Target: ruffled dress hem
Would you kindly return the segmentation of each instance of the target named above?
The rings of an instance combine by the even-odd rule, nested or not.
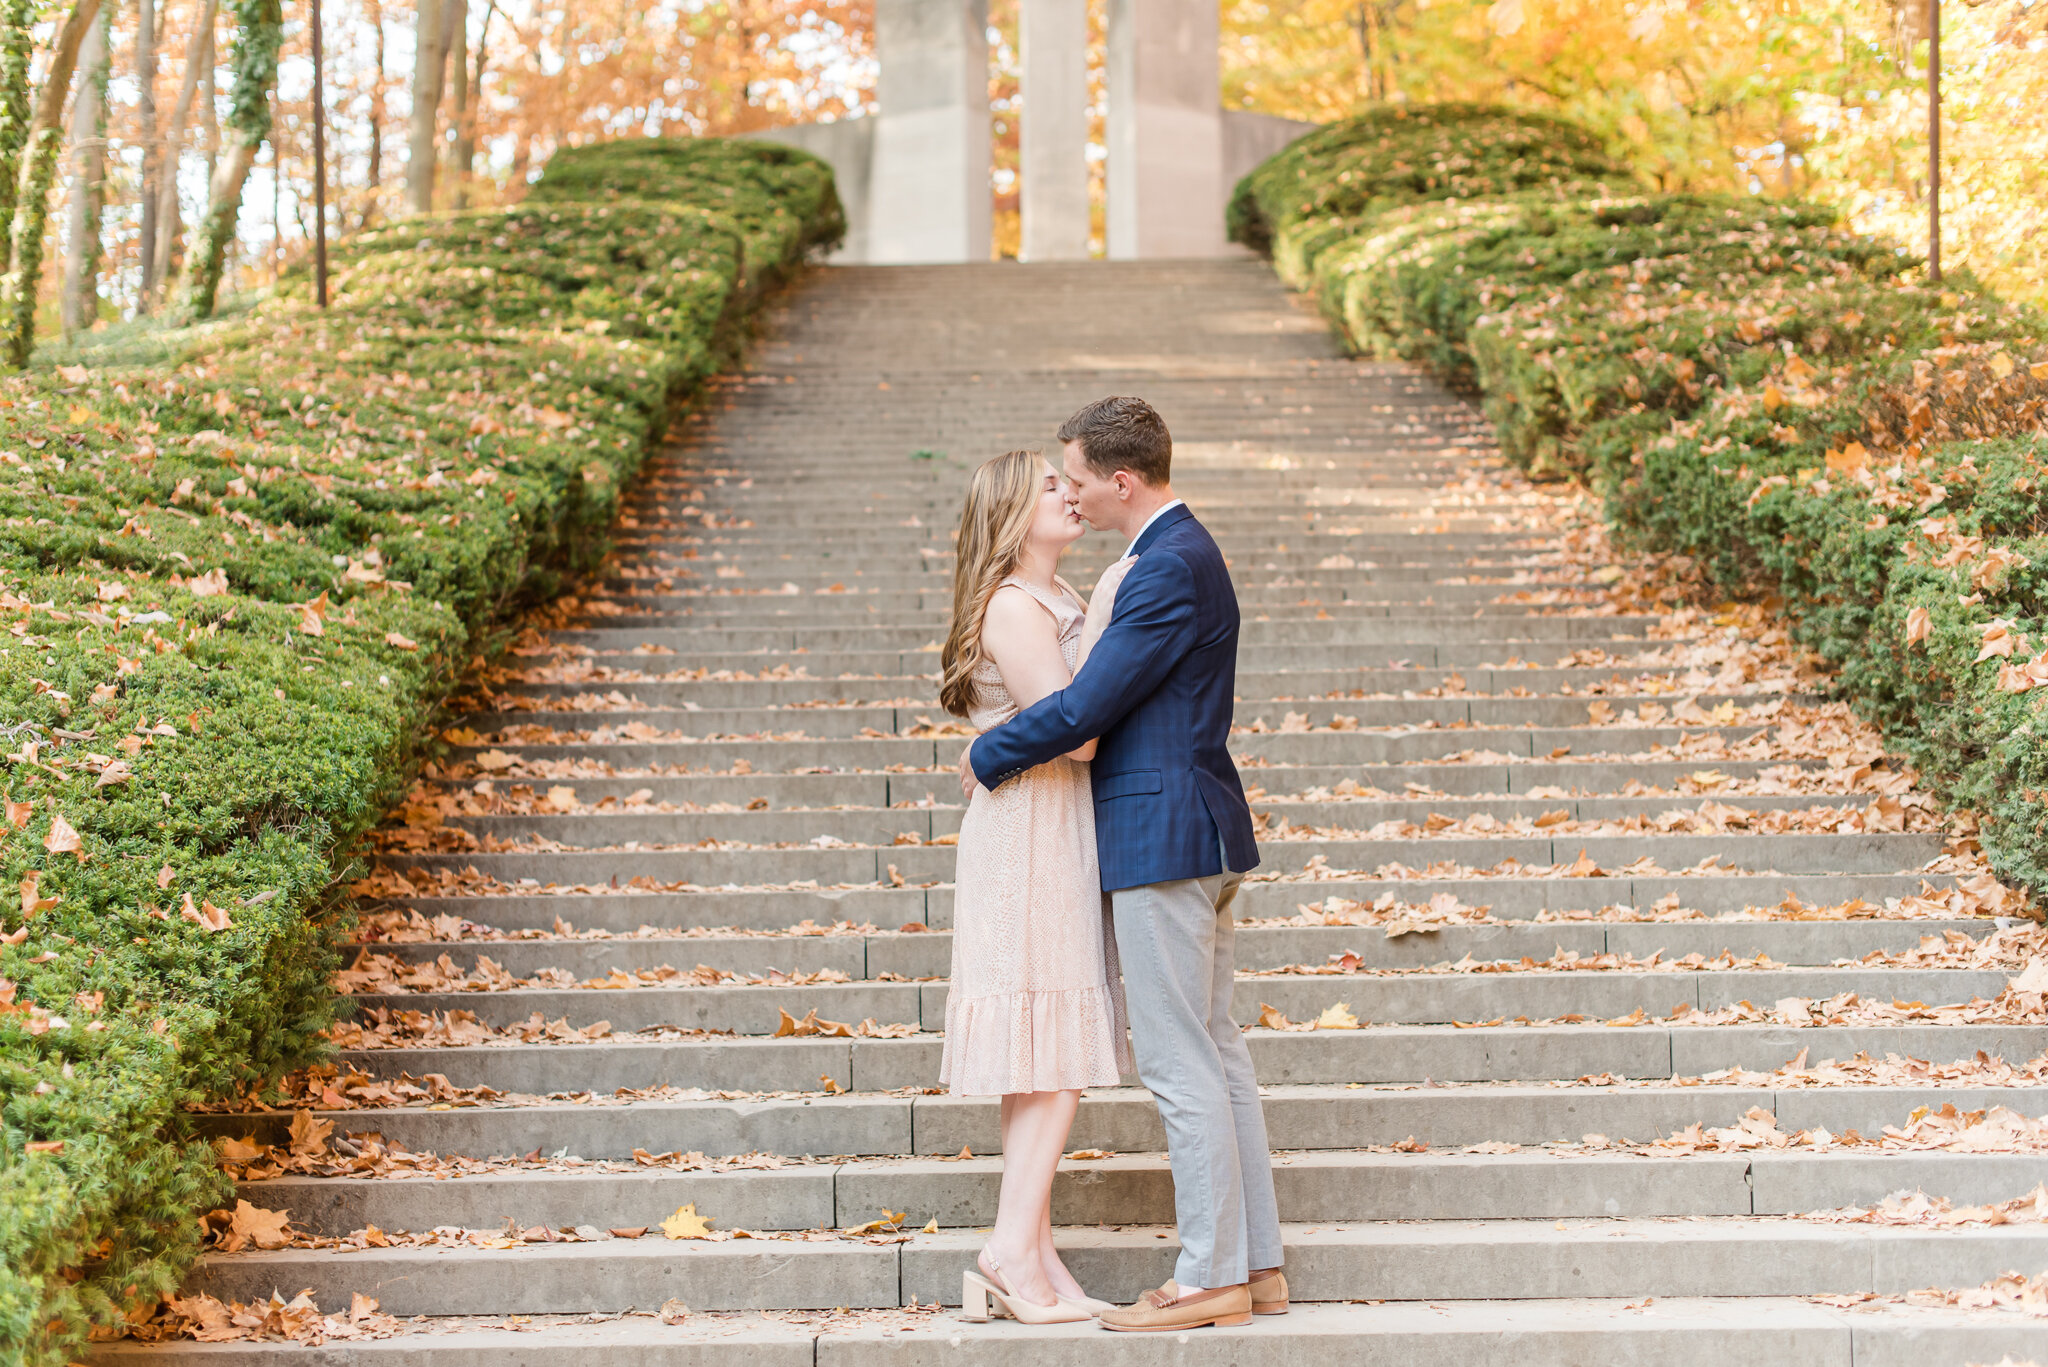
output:
[[[947,1002],[940,1082],[957,1095],[987,1096],[1119,1086],[1123,1076],[1135,1072],[1119,994],[1109,983],[1089,987],[965,998],[955,995]]]

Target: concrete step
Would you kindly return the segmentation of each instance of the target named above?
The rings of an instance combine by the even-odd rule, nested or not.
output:
[[[1753,1109],[1762,1109],[1788,1134],[1817,1128],[1875,1138],[1923,1108],[1979,1111],[2001,1106],[2031,1114],[2044,1108],[2026,1086],[1921,1085],[1565,1085],[1550,1083],[1274,1084],[1261,1087],[1269,1138],[1281,1150],[1317,1152],[1418,1141],[1446,1150],[1481,1144],[1574,1144],[1595,1133],[1620,1142],[1651,1143],[1692,1126],[1735,1127]],[[606,1104],[535,1099],[435,1108],[428,1104],[315,1111],[340,1134],[376,1132],[412,1151],[478,1157],[561,1151],[584,1160],[630,1162],[635,1148],[696,1150],[715,1158],[765,1152],[796,1158],[812,1155],[998,1155],[1003,1149],[995,1099],[920,1092],[728,1099],[658,1100],[607,1099]],[[1132,1087],[1089,1090],[1081,1100],[1068,1147],[1122,1154],[1157,1153],[1165,1148],[1164,1132],[1150,1093]],[[276,1111],[194,1117],[203,1134],[289,1143],[290,1113]]]
[[[1693,1026],[1653,1023],[1626,1028],[1585,1025],[1461,1028],[1449,1025],[1389,1025],[1351,1031],[1247,1032],[1262,1084],[1321,1083],[1542,1081],[1602,1075],[1639,1079],[1697,1076],[1731,1067],[1771,1072],[1804,1052],[1812,1059],[1891,1055],[1943,1062],[1985,1055],[2016,1062],[2048,1053],[2048,1025]],[[899,1039],[729,1038],[659,1042],[618,1035],[598,1043],[509,1044],[461,1048],[342,1049],[336,1062],[382,1078],[442,1073],[456,1086],[489,1086],[501,1092],[598,1094],[654,1086],[748,1091],[816,1091],[825,1083],[859,1092],[929,1087],[938,1074],[942,1042],[934,1036]]]
[[[1522,689],[1533,695],[1628,692],[1628,681],[1657,680],[1649,699],[1669,704],[1689,694],[1680,690],[1678,676],[1671,671],[1587,667],[1451,670],[1432,669],[1238,669],[1235,692],[1240,699],[1296,700],[1352,691],[1391,696],[1447,688],[1477,699]],[[728,679],[714,677],[663,679],[657,658],[643,678],[553,682],[545,678],[522,678],[500,685],[503,691],[533,698],[573,697],[617,691],[650,707],[680,707],[691,701],[703,707],[762,707],[814,701],[855,701],[921,697],[936,701],[936,662],[927,660],[926,672],[874,678],[828,676],[806,666],[804,677]],[[1733,695],[1707,690],[1699,696],[1710,698]]]
[[[1418,905],[1444,894],[1509,921],[1619,907],[1647,916],[1666,898],[1711,917],[1777,906],[1791,898],[1810,907],[1839,907],[1858,900],[1881,908],[1890,900],[1954,888],[1954,876],[1909,874],[1821,875],[1720,873],[1542,879],[1509,876],[1379,879],[1360,876],[1297,881],[1246,881],[1234,906],[1243,918],[1290,917],[1332,899],[1370,902],[1387,891]],[[943,929],[951,926],[953,890],[949,885],[891,887],[706,889],[658,893],[550,877],[510,886],[499,896],[409,898],[426,915],[451,914],[507,929],[551,929],[559,916],[577,927],[629,932],[641,925],[784,930],[808,918],[828,925],[841,919],[893,928],[912,922]],[[387,855],[382,863],[394,870],[407,867],[407,861]]]
[[[1317,858],[1332,869],[1370,871],[1395,863],[1414,868],[1444,862],[1484,869],[1512,859],[1526,866],[1571,865],[1582,856],[1610,870],[1648,858],[1664,870],[1681,870],[1716,857],[1722,867],[1781,873],[1863,874],[1924,865],[1941,854],[1939,833],[1768,835],[1729,835],[1428,837],[1415,839],[1309,839],[1259,843],[1260,870],[1272,875],[1297,872]],[[821,884],[864,884],[887,880],[891,866],[908,882],[951,881],[956,851],[952,845],[882,845],[823,848],[600,848],[395,856],[388,861],[398,868],[476,868],[503,881],[544,877],[593,885],[639,877],[703,884],[788,884],[812,879]],[[600,818],[534,818],[531,829],[539,836],[561,828],[565,843],[577,845],[578,823],[596,823]],[[598,830],[583,836],[594,845],[604,838]]]
[[[839,593],[804,595],[791,579],[779,586],[744,596],[634,595],[584,600],[580,611],[564,620],[564,629],[579,630],[734,630],[773,626],[843,628],[930,625],[943,629],[949,620],[951,589],[928,589],[919,594]],[[1429,614],[1436,610],[1459,619],[1500,619],[1512,635],[1527,619],[1556,617],[1580,611],[1596,613],[1606,600],[1603,592],[1546,587],[1540,592],[1493,586],[1419,586],[1412,592],[1335,591],[1313,595],[1301,587],[1246,587],[1238,597],[1245,622],[1323,621],[1367,622]],[[1075,586],[1086,596],[1085,581]]]
[[[1777,763],[1755,760],[1541,759],[1508,755],[1486,762],[1365,764],[1286,764],[1253,761],[1240,765],[1240,777],[1256,806],[1316,788],[1333,789],[1347,781],[1422,800],[1490,795],[1527,795],[1539,790],[1598,797],[1633,782],[1669,795],[1648,800],[1695,807],[1706,795],[1731,806],[1754,800],[1725,788],[1759,778],[1767,769],[1778,778],[1826,787],[1847,787],[1849,777],[1814,762]],[[949,807],[958,802],[957,770],[934,760],[923,765],[876,768],[846,765],[833,772],[786,771],[716,772],[708,765],[686,765],[687,776],[606,760],[601,768],[539,783],[519,770],[487,771],[463,756],[459,785],[468,788],[480,779],[507,786],[525,781],[539,791],[565,780],[584,800],[625,799],[644,789],[650,802],[747,805],[758,798],[775,807]],[[532,745],[498,747],[518,761],[549,758]],[[1699,792],[1695,775],[1720,775],[1708,793]],[[1822,791],[1811,796],[1815,803],[1839,803],[1842,795]],[[585,758],[573,750],[556,757]],[[614,744],[605,754],[633,747]],[[1553,805],[1565,799],[1532,798]]]
[[[1240,626],[1240,648],[1309,645],[1368,648],[1395,645],[1412,647],[1443,642],[1517,647],[1570,642],[1586,645],[1615,641],[1639,642],[1656,619],[1624,616],[1478,617],[1466,615],[1367,618],[1343,621],[1245,619]],[[644,644],[669,647],[684,655],[776,650],[916,650],[943,635],[944,623],[936,619],[922,623],[775,627],[764,621],[755,627],[621,628],[561,629],[548,635],[556,644],[597,649],[628,649]]]
[[[1377,926],[1249,924],[1236,930],[1236,961],[1241,971],[1321,964],[1349,953],[1366,969],[1414,970],[1469,958],[1482,963],[1544,960],[1566,952],[1588,957],[1609,954],[1673,961],[1692,954],[1749,958],[1761,954],[1781,964],[1818,967],[1874,953],[1911,951],[1925,938],[1954,933],[1981,937],[1993,929],[1981,921],[1868,920],[1828,922],[1496,923],[1455,925],[1388,938]],[[631,972],[668,965],[689,969],[699,964],[742,974],[811,973],[828,968],[856,977],[944,978],[951,969],[951,932],[888,932],[820,935],[635,935],[621,938],[360,942],[361,948],[409,962],[430,962],[445,954],[464,971],[486,956],[516,977],[555,967],[584,978],[601,977],[615,967]]]
[[[1699,727],[1616,725],[1600,727],[1514,727],[1410,731],[1234,732],[1229,743],[1240,768],[1273,765],[1357,766],[1452,761],[1479,751],[1506,759],[1547,757],[1554,760],[1570,755],[1669,759],[1669,750],[1689,740],[1718,740],[1735,747],[1768,729],[1758,725]],[[775,713],[774,732],[786,738],[634,739],[625,730],[634,719],[621,717],[611,727],[563,740],[504,739],[495,744],[451,746],[454,759],[471,762],[486,749],[501,749],[529,760],[581,759],[589,747],[602,745],[604,761],[622,769],[657,764],[730,771],[741,759],[762,773],[801,767],[879,769],[894,765],[928,768],[953,765],[972,735],[943,735],[931,740],[810,736],[806,710]],[[1717,756],[1695,760],[1688,773],[1718,766]],[[557,730],[551,717],[521,723]],[[934,709],[933,722],[943,726],[953,721]],[[709,735],[709,728],[692,726],[684,735]]]
[[[1635,636],[1578,640],[1429,641],[1382,644],[1328,644],[1319,636],[1279,651],[1249,644],[1240,647],[1239,662],[1269,669],[1276,656],[1283,656],[1291,668],[1302,670],[1437,668],[1460,670],[1589,667],[1616,669],[1642,655],[1658,659],[1662,643]],[[905,648],[861,640],[837,647],[788,645],[692,647],[687,643],[642,641],[640,633],[620,633],[621,640],[604,643],[550,636],[550,643],[559,650],[629,663],[636,668],[727,670],[741,673],[806,668],[814,675],[885,675],[935,673],[944,625],[935,622],[920,644]]]
[[[576,785],[547,784],[548,795],[564,786],[585,810],[574,814],[520,811],[457,813],[444,817],[444,825],[506,840],[534,832],[576,845],[616,846],[630,839],[645,844],[675,842],[679,837],[760,844],[807,843],[821,836],[856,844],[894,844],[899,836],[913,835],[921,841],[959,832],[965,812],[959,805],[897,808],[881,803],[837,807],[710,811],[689,809],[713,804],[669,801],[680,810],[661,811],[658,797],[605,808],[604,798],[634,797],[649,785],[622,794]],[[1554,818],[1586,823],[1680,816],[1697,834],[1717,833],[1716,818],[1741,833],[1741,815],[1814,810],[1865,811],[1874,800],[1870,793],[1784,796],[1573,798],[1420,798],[1407,800],[1302,802],[1254,798],[1253,815],[1271,817],[1270,828],[1369,830],[1387,822],[1425,826],[1433,819],[1510,822],[1553,818],[1540,829],[1559,839],[1564,831]],[[1711,802],[1715,816],[1699,811]]]
[[[1241,1024],[1253,1023],[1267,1003],[1296,1021],[1311,1020],[1340,1000],[1363,1022],[1378,1024],[1439,1024],[1507,1019],[1547,1020],[1572,1015],[1598,1022],[1640,1011],[1660,1019],[1683,1007],[1706,1012],[1747,1000],[1763,1007],[1792,996],[1817,1001],[1854,993],[1871,1000],[1954,1005],[1998,996],[2013,972],[1875,967],[1712,971],[1529,971],[1238,977],[1232,1015]],[[362,993],[352,998],[360,1010],[469,1011],[488,1025],[509,1025],[539,1014],[581,1027],[601,1018],[621,1033],[664,1026],[773,1035],[784,1011],[798,1018],[812,1008],[825,1018],[848,1022],[921,1023],[926,1030],[943,1031],[950,988],[947,983],[852,982],[781,986],[641,986],[612,990],[589,988]]]
[[[1929,1284],[1974,1285],[2009,1269],[2048,1261],[2048,1228],[2033,1226],[1929,1231],[1755,1218],[1712,1219],[1351,1223],[1284,1226],[1290,1290],[1302,1300],[1546,1299],[1567,1294],[1607,1297],[1738,1296],[1899,1293]],[[672,1241],[661,1238],[535,1244],[504,1251],[443,1247],[371,1249],[346,1254],[296,1249],[208,1256],[187,1284],[221,1298],[254,1301],[278,1286],[373,1287],[386,1313],[398,1315],[614,1312],[677,1298],[697,1309],[818,1309],[958,1303],[961,1275],[985,1236],[945,1231],[880,1245],[852,1239],[821,1243],[782,1240]],[[1138,1226],[1119,1230],[1071,1229],[1058,1236],[1065,1262],[1093,1295],[1125,1303],[1170,1277],[1178,1243],[1169,1232]]]
[[[2032,1154],[1734,1153],[1660,1157],[1621,1153],[1376,1153],[1355,1151],[1276,1152],[1275,1189],[1282,1220],[1295,1222],[1749,1217],[1875,1205],[1895,1191],[1925,1191],[1962,1205],[2008,1201],[2040,1183],[2040,1157]],[[852,1227],[900,1210],[918,1227],[935,1220],[942,1228],[987,1227],[995,1221],[1002,1160],[988,1157],[957,1161],[937,1158],[798,1163],[768,1170],[498,1171],[444,1180],[289,1176],[241,1183],[239,1196],[265,1209],[289,1211],[295,1227],[338,1237],[373,1225],[387,1231],[515,1226],[575,1227],[602,1211],[606,1226],[656,1225],[686,1202],[727,1228],[780,1231]],[[1053,1187],[1053,1221],[1060,1225],[1170,1225],[1175,1217],[1172,1176],[1165,1153],[1144,1153],[1066,1162]]]
[[[856,736],[867,728],[892,733],[950,720],[934,696],[924,697],[921,688],[913,701],[844,702],[818,706],[720,707],[689,703],[680,708],[658,707],[643,700],[604,707],[549,709],[502,708],[465,713],[460,724],[488,735],[506,726],[537,723],[565,731],[589,731],[633,721],[688,735],[767,733],[799,729],[817,736]],[[1573,698],[1375,698],[1319,700],[1245,698],[1235,704],[1233,726],[1278,728],[1293,714],[1313,727],[1328,728],[1338,716],[1363,729],[1398,727],[1569,728],[1583,733],[1579,745],[1600,744],[1608,730],[1634,732],[1633,726],[1588,725],[1588,700]],[[1646,703],[1668,714],[1673,698],[1622,696],[1597,699],[1610,718]],[[1725,699],[1742,709],[1768,701],[1764,694],[1700,696],[1698,705],[1709,710]],[[1700,734],[1724,728],[1681,724],[1679,734]]]
[[[1297,1304],[1288,1315],[1192,1334],[1108,1334],[1092,1323],[1029,1326],[1006,1320],[970,1325],[951,1312],[862,1313],[818,1322],[698,1311],[681,1325],[664,1325],[649,1309],[603,1323],[530,1321],[516,1324],[517,1339],[500,1323],[426,1321],[404,1336],[329,1344],[324,1354],[387,1367],[468,1367],[513,1356],[524,1367],[930,1367],[943,1363],[998,1367],[1091,1358],[1126,1367],[1296,1367],[1302,1361],[1444,1367],[1515,1363],[1519,1367],[1580,1367],[1597,1362],[1639,1367],[1695,1367],[1704,1362],[1769,1362],[1779,1367],[1958,1367],[2038,1356],[2039,1321],[2020,1315],[1872,1305],[1840,1310],[1792,1296],[1634,1299],[1606,1298]],[[95,1344],[85,1360],[97,1367],[266,1367],[306,1363],[313,1351],[296,1343]],[[346,1313],[348,1295],[317,1297],[323,1311]]]

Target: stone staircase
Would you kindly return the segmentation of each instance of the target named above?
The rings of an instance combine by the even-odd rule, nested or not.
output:
[[[1895,1303],[1901,1293],[2048,1269],[2048,1224],[1800,1218],[1918,1189],[1961,1206],[2019,1198],[2042,1179],[2043,1130],[1989,1144],[1969,1113],[2028,1106],[2048,1042],[2038,997],[2007,990],[2037,932],[1984,915],[2015,910],[1971,850],[1754,616],[1630,612],[1567,496],[1528,488],[1490,466],[1479,413],[1410,368],[1350,361],[1254,261],[820,270],[784,300],[757,352],[659,457],[623,521],[608,578],[550,612],[474,693],[441,764],[386,830],[336,1068],[298,1080],[305,1109],[209,1114],[252,1207],[289,1213],[296,1239],[226,1236],[189,1288],[269,1314],[309,1287],[321,1363],[1011,1363],[1042,1353],[1228,1362],[1958,1364],[2044,1352],[2041,1318]],[[1176,433],[1176,483],[1231,557],[1245,616],[1235,748],[1264,827],[1261,868],[1240,896],[1238,1005],[1265,1088],[1297,1311],[1244,1329],[1159,1337],[962,1323],[943,1310],[994,1212],[999,1168],[995,1105],[934,1092],[945,999],[961,728],[934,701],[959,492],[975,461],[1015,445],[1044,448],[1065,414],[1105,392],[1148,396]],[[1134,1086],[1085,1098],[1054,1202],[1070,1264],[1093,1294],[1128,1301],[1171,1271],[1171,1181],[1150,1099]],[[107,1346],[97,1362],[309,1361],[304,1346],[228,1338]],[[1091,534],[1066,569],[1085,588],[1119,548]],[[708,1219],[709,1239],[663,1234],[682,1207]]]

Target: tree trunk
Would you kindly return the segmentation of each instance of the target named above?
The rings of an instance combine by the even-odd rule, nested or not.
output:
[[[450,128],[454,138],[446,147],[450,207],[459,210],[467,208],[468,184],[468,166],[462,155],[464,132],[467,122],[469,95],[468,37],[466,19],[466,0],[455,0],[451,7],[461,12],[453,24],[448,66],[453,88],[450,94]]]
[[[157,186],[160,170],[155,99],[157,21],[154,0],[138,0],[137,28],[135,40],[137,138],[141,154],[140,219],[138,237],[138,256],[141,270],[140,295],[144,312],[150,308],[156,295],[155,252],[158,219]]]
[[[419,0],[406,175],[405,206],[408,214],[423,214],[431,211],[437,156],[437,115],[445,81],[446,60],[453,35],[449,19],[461,17],[464,0]]]
[[[281,277],[283,257],[281,204],[282,200],[282,182],[285,173],[282,158],[282,146],[274,136],[270,142],[273,195],[271,210],[273,237],[269,253],[271,282],[274,287]]]
[[[158,199],[159,211],[152,272],[160,296],[169,297],[175,270],[175,258],[180,232],[178,173],[181,162],[183,137],[198,90],[202,70],[210,71],[214,60],[214,34],[217,0],[204,0],[187,59],[178,98],[165,134]]]
[[[37,298],[49,197],[62,144],[63,113],[80,49],[88,33],[96,27],[100,0],[77,0],[56,38],[25,149],[24,190],[16,206],[12,249],[13,267],[8,277],[11,316],[7,324],[7,358],[17,368],[25,366],[33,345]]]
[[[283,24],[278,0],[231,0],[238,26],[232,61],[235,73],[228,124],[230,135],[210,178],[207,216],[198,224],[183,297],[182,311],[195,319],[212,315],[228,249],[234,238],[244,185],[258,150],[270,133],[272,118],[270,98],[275,87]]]
[[[476,150],[476,133],[481,95],[481,85],[487,61],[490,24],[495,15],[498,0],[489,0],[481,25],[473,62],[466,73],[464,97],[459,107],[455,160],[460,176],[457,207],[468,207],[474,173]]]
[[[33,28],[37,9],[36,0],[5,0],[0,11],[0,91],[0,226],[11,223],[16,205],[22,153],[28,138],[31,114],[30,69],[33,52]]]
[[[204,135],[203,143],[206,177],[209,186],[216,171],[221,146],[220,129],[218,118],[216,71],[210,63],[201,73],[199,104]]]
[[[101,253],[100,224],[106,164],[105,149],[108,24],[104,19],[90,28],[79,57],[79,93],[73,104],[69,133],[72,167],[67,198],[65,272],[60,304],[62,327],[67,338],[92,326],[98,316],[98,270]]]
[[[382,159],[382,143],[386,113],[385,100],[385,82],[386,76],[384,19],[380,0],[367,0],[366,15],[375,27],[375,71],[371,87],[369,106],[369,138],[366,193],[359,221],[359,228],[367,228],[375,214],[381,187]]]

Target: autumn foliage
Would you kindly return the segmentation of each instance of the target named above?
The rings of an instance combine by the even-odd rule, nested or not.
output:
[[[824,165],[785,148],[701,140],[681,152],[633,143],[562,156],[564,180],[609,158],[633,160],[635,194],[590,202],[555,190],[518,209],[419,220],[354,239],[339,266],[331,311],[313,309],[302,276],[242,321],[179,335],[173,362],[63,371],[7,381],[0,477],[0,604],[10,621],[0,671],[8,727],[0,973],[0,1358],[38,1364],[68,1361],[88,1331],[175,1284],[203,1235],[192,1212],[221,1204],[227,1189],[178,1108],[199,1095],[247,1091],[312,1056],[331,1013],[336,915],[327,900],[359,839],[404,792],[443,694],[505,615],[599,556],[621,490],[671,413],[730,356],[760,291],[840,232],[841,214]]]
[[[1508,110],[1384,109],[1305,138],[1246,177],[1231,209],[1239,239],[1267,246],[1283,275],[1309,289],[1356,349],[1417,359],[1482,397],[1508,455],[1535,473],[1589,479],[1625,541],[1687,556],[1722,589],[1781,598],[1801,639],[1838,670],[1842,688],[1949,795],[1981,810],[1985,848],[2002,878],[2048,887],[2048,750],[2032,731],[2048,659],[2048,320],[1965,279],[1930,284],[1923,261],[1882,240],[1845,231],[1829,208],[1745,198],[1649,193],[1619,168],[1591,161],[1585,134]]]
[[[1923,252],[1927,241],[1926,5],[1920,0],[1304,0],[1282,6],[1263,0],[1226,0],[1223,8],[1225,104],[1322,122],[1341,121],[1388,100],[1427,110],[1456,100],[1505,105],[1562,116],[1624,153],[1649,184],[1664,191],[1777,195],[1835,206],[1860,231],[1884,234]],[[2034,0],[1973,0],[1943,5],[1943,256],[2016,297],[2041,300],[2048,287],[2048,12]]]

